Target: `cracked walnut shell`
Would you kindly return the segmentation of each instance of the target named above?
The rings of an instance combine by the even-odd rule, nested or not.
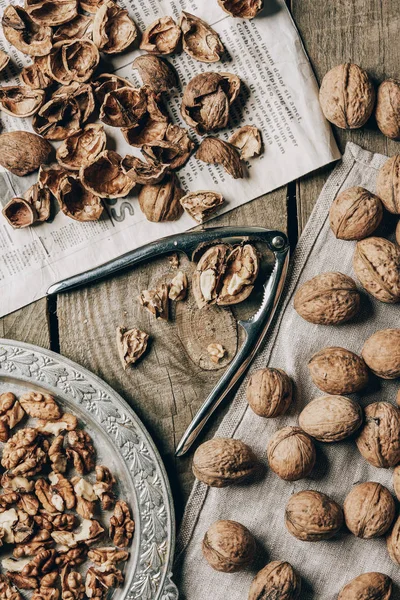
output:
[[[55,3],[54,0],[25,0],[25,4],[26,10],[32,20],[40,25],[53,27],[68,22],[77,16],[78,0],[57,0]]]
[[[97,47],[103,52],[107,54],[113,54],[120,53],[127,49],[136,39],[138,35],[138,31],[136,25],[128,15],[128,11],[117,6],[113,1],[105,0],[101,4],[95,14],[93,22],[93,40]]]
[[[388,211],[393,214],[400,214],[400,154],[396,154],[387,160],[378,172],[377,183],[377,193]]]
[[[0,108],[6,113],[18,118],[25,118],[33,115],[38,112],[44,102],[45,94],[42,90],[34,90],[26,86],[10,86],[0,88]]]
[[[195,220],[199,223],[202,223],[210,216],[224,203],[223,195],[216,192],[210,191],[203,191],[191,192],[181,198],[181,204],[185,211]]]
[[[259,155],[260,155],[262,148],[261,131],[254,126],[246,125],[235,131],[229,139],[229,143],[238,149],[242,160],[247,160]]]
[[[253,411],[258,415],[267,418],[273,418],[285,414],[289,408],[292,401],[292,381],[282,369],[266,368],[255,371],[250,377],[247,386],[246,393],[246,397],[249,404]]]
[[[85,188],[77,176],[65,174],[59,181],[57,186],[56,197],[62,212],[67,216],[77,221],[84,222],[99,220],[103,212],[104,208],[99,196]]]
[[[169,15],[158,19],[148,26],[144,32],[142,38],[140,45],[140,49],[152,54],[167,55],[174,53],[177,49],[181,38],[181,29]]]
[[[319,441],[331,443],[340,441],[350,436],[359,429],[363,421],[362,409],[358,403],[346,397],[335,395],[333,396],[323,396],[313,400],[306,405],[299,417],[299,424],[302,429],[311,436]]]
[[[3,215],[9,224],[15,229],[19,229],[31,226],[37,219],[37,213],[33,206],[23,198],[12,198],[4,207],[2,210]]]
[[[341,273],[335,272],[328,272],[317,276],[306,282],[299,287],[294,298],[294,307],[296,311],[302,318],[311,323],[325,325],[334,325],[345,322],[351,319],[358,313],[360,304],[360,296],[355,283],[353,279]]]
[[[129,365],[134,364],[141,358],[146,351],[149,338],[149,335],[137,329],[132,329],[128,330],[119,326],[117,329],[117,345],[118,351],[123,368],[126,369]]]
[[[272,471],[278,475],[281,479],[288,481],[295,481],[307,477],[311,472],[315,464],[316,458],[316,452],[314,444],[311,438],[301,429],[297,427],[284,427],[273,435],[268,444],[267,451],[267,456],[269,465]]]
[[[379,377],[386,379],[395,379],[400,377],[400,329],[386,329],[378,331],[368,338],[363,346],[362,353],[363,358],[371,370]]]
[[[382,133],[391,139],[400,140],[400,80],[389,79],[384,81],[379,85],[377,95],[377,101],[375,113],[377,124]]]
[[[343,513],[341,507],[334,501],[324,494],[313,490],[305,490],[292,495],[287,504],[285,511],[285,524],[289,532],[301,541],[314,542],[329,539],[339,531],[343,524]]]
[[[301,580],[299,576],[290,564],[291,563],[280,561],[273,561],[265,566],[262,570],[258,572],[251,584],[249,592],[248,600],[274,600],[299,600],[301,591]]]
[[[311,377],[315,385],[324,392],[335,395],[339,395],[356,393],[365,388],[368,383],[368,369],[363,359],[352,352],[343,348],[337,347],[329,347],[323,349],[312,356],[308,364]]]
[[[54,45],[48,57],[48,71],[55,81],[64,85],[67,85],[74,81],[80,83],[88,81],[92,76],[99,62],[100,57],[98,48],[90,39],[73,39],[58,42]]]
[[[194,454],[192,467],[193,473],[197,479],[209,486],[220,488],[244,481],[254,474],[258,467],[258,461],[251,448],[240,440],[228,438],[213,438],[199,446]]]
[[[135,182],[124,174],[121,164],[123,159],[117,152],[106,150],[98,156],[88,165],[82,167],[80,171],[79,177],[84,187],[89,191],[98,196],[105,198],[117,198],[127,196],[135,186]]]
[[[234,17],[240,18],[251,19],[257,16],[257,15],[263,8],[264,4],[264,0],[218,0],[218,3],[225,12]]]
[[[34,130],[48,140],[60,141],[65,139],[81,128],[81,112],[78,104],[75,99],[64,94],[65,95],[52,97],[47,103],[43,105],[33,119],[33,126]]]
[[[172,173],[163,179],[161,183],[150,185],[144,185],[140,191],[138,199],[141,210],[149,221],[154,222],[160,222],[175,221],[180,218],[183,210],[180,201],[184,193],[175,174]]]
[[[397,245],[383,238],[377,237],[371,237],[360,241],[357,243],[353,259],[353,268],[356,275],[365,290],[381,302],[393,304],[394,303],[400,302],[400,250]]]
[[[221,520],[213,523],[204,536],[202,544],[202,551],[204,557],[212,568],[218,571],[229,573],[240,571],[244,569],[253,562],[256,552],[256,543],[254,537],[247,528],[238,522],[227,520]]]
[[[234,179],[243,178],[244,176],[243,166],[238,152],[236,148],[230,144],[214,137],[206,137],[201,143],[196,153],[196,158],[201,161],[210,164],[222,165],[226,172],[234,178]]]
[[[352,580],[342,588],[336,600],[390,600],[392,593],[392,580],[388,576],[378,572],[368,572],[360,575]]]
[[[154,55],[145,54],[135,58],[132,64],[132,68],[138,71],[140,78],[142,79],[143,85],[147,86],[157,94],[164,92],[168,92],[177,86],[178,81],[176,73],[170,63],[166,60]]]
[[[395,504],[391,494],[387,488],[378,483],[372,482],[367,482],[356,485],[346,497],[343,508],[345,521],[347,528],[356,536],[365,539],[370,539],[384,535],[390,527],[395,517]]]
[[[330,209],[330,226],[337,239],[348,240],[361,240],[371,235],[381,223],[383,216],[383,208],[381,200],[375,195],[364,188],[358,186],[350,188],[340,193],[333,202]]]
[[[375,101],[375,89],[366,71],[355,64],[350,63],[346,63],[337,66],[330,70],[324,77],[321,84],[319,95],[320,104],[323,112],[328,121],[343,129],[353,129],[362,127],[370,117],[374,107]]]
[[[59,164],[66,169],[75,171],[79,171],[81,167],[91,163],[95,159],[105,150],[106,142],[106,136],[102,124],[88,124],[83,129],[76,132],[63,141],[56,152],[56,157]]]
[[[36,56],[46,56],[50,51],[52,47],[52,31],[50,27],[37,25],[23,8],[18,6],[8,5],[4,11],[2,21],[3,32],[6,39],[19,50],[27,55]]]
[[[222,55],[224,51],[224,47],[217,33],[205,22],[201,19],[189,13],[183,11],[179,23],[182,33],[182,40],[183,50],[190,56],[196,60],[206,63],[212,63],[220,61]]]
[[[356,439],[358,449],[363,457],[372,465],[379,468],[388,468],[393,467],[400,462],[400,409],[387,402],[376,402],[365,407],[365,423]]]

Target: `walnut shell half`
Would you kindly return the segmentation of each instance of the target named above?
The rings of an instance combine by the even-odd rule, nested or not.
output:
[[[53,0],[25,0],[26,11],[35,22],[41,25],[53,27],[68,22],[77,16],[78,0],[57,0],[56,2]]]
[[[64,85],[69,84],[74,81],[81,83],[88,81],[92,76],[99,62],[100,57],[98,48],[90,39],[68,39],[67,40],[55,43],[48,57],[48,70],[54,80]]]
[[[214,570],[230,573],[239,571],[244,569],[254,560],[256,551],[256,543],[254,538],[248,529],[241,524],[234,521],[222,520],[216,522],[209,528],[204,537],[202,544],[202,549],[204,557]]]
[[[95,221],[99,219],[103,212],[103,205],[99,196],[86,189],[75,175],[66,175],[59,180],[57,188],[56,197],[63,213],[73,219],[80,222]]]
[[[378,331],[367,339],[362,350],[362,356],[369,368],[379,377],[386,379],[395,379],[400,376],[400,329],[387,329]]]
[[[329,539],[335,535],[343,525],[343,513],[341,507],[334,501],[324,494],[313,490],[305,490],[292,495],[286,507],[285,514],[285,523],[288,530],[291,534],[302,541],[313,542]]]
[[[87,166],[83,166],[80,171],[80,178],[85,188],[91,192],[103,198],[115,198],[127,196],[131,190],[135,187],[136,183],[126,175],[124,173],[121,166],[122,160],[121,156],[116,152],[106,150]]]
[[[140,45],[140,49],[145,51],[150,54],[167,55],[174,53],[178,47],[181,37],[181,29],[169,15],[158,19],[148,26],[144,32],[142,38]]]
[[[330,211],[330,226],[337,239],[350,240],[361,240],[371,235],[382,221],[383,215],[383,208],[381,200],[375,195],[364,188],[360,187],[352,187],[340,193],[333,202]]]
[[[388,240],[378,237],[370,237],[358,242],[355,251],[353,261],[353,268],[356,275],[365,290],[381,302],[393,304],[400,301],[400,248]]]
[[[259,416],[267,418],[272,418],[280,416],[286,413],[292,401],[292,382],[288,375],[281,369],[269,368],[265,368],[255,371],[250,377],[247,386],[246,393],[246,397],[249,404],[253,411]]]
[[[387,210],[391,213],[396,214],[400,214],[400,154],[396,154],[387,160],[378,172],[377,183],[377,193]]]
[[[400,461],[400,409],[387,402],[376,402],[365,407],[365,423],[356,439],[358,449],[363,457],[372,465],[379,468],[389,468],[397,465]]]
[[[19,50],[24,53],[33,56],[46,56],[50,51],[52,47],[52,31],[50,27],[45,26],[41,26],[35,23],[24,9],[18,6],[8,5],[4,11],[2,21],[3,32],[6,39]]]
[[[218,0],[218,3],[225,12],[234,17],[241,18],[251,19],[257,16],[257,15],[263,8],[264,4],[264,0]]]
[[[338,442],[348,437],[360,428],[363,420],[362,411],[360,405],[356,402],[348,398],[341,396],[323,396],[309,402],[300,414],[299,419],[299,426],[311,436],[322,442]]]
[[[243,166],[238,152],[236,148],[230,144],[224,141],[214,137],[206,137],[201,143],[196,153],[196,158],[201,161],[210,164],[222,165],[226,172],[235,179],[244,178]]]
[[[224,51],[224,47],[217,33],[206,23],[201,19],[189,13],[183,11],[179,23],[182,32],[183,50],[190,56],[196,60],[207,63],[219,62]]]
[[[33,224],[37,219],[37,213],[33,206],[23,198],[14,197],[3,207],[2,212],[8,223],[15,229],[19,229],[27,227]]]
[[[258,462],[256,457],[248,445],[237,439],[225,438],[213,438],[199,446],[194,454],[192,467],[193,473],[197,479],[209,486],[221,488],[240,482],[250,477],[257,470]]]
[[[105,0],[96,12],[93,23],[93,40],[97,47],[103,52],[107,54],[114,54],[122,52],[128,48],[137,38],[138,32],[136,25],[128,15],[128,11],[119,7],[113,1]]]
[[[378,483],[372,482],[366,482],[355,486],[347,496],[343,506],[345,521],[348,528],[355,536],[365,539],[370,539],[384,535],[388,530],[392,523],[395,516],[395,504],[393,498],[388,489]]]
[[[45,97],[44,91],[40,90],[34,90],[26,86],[9,86],[0,88],[0,108],[6,113],[19,118],[25,118],[33,115],[38,112],[44,101]]]
[[[106,136],[102,124],[88,124],[85,128],[74,133],[61,143],[56,152],[56,158],[60,165],[66,169],[77,171],[82,167],[90,163],[100,154],[104,151],[106,144]]]
[[[301,579],[289,562],[277,561],[273,561],[265,566],[262,570],[258,572],[250,587],[248,600],[296,600],[300,598],[301,588]]]
[[[352,580],[342,588],[338,596],[337,600],[390,600],[392,593],[392,580],[386,575],[376,572],[368,572],[360,575]]]
[[[135,58],[132,64],[132,68],[137,70],[142,80],[143,84],[147,86],[157,94],[169,91],[176,87],[178,82],[176,73],[170,63],[166,60],[154,55],[145,54]]]
[[[343,348],[337,347],[328,347],[314,354],[308,364],[312,380],[319,389],[326,393],[336,395],[351,394],[359,391],[366,387],[368,380],[368,370],[364,360],[352,352]]]
[[[195,192],[191,192],[182,197],[181,202],[183,208],[193,219],[199,223],[202,223],[215,212],[217,211],[219,207],[224,203],[224,199],[222,195],[216,192],[202,190]]]
[[[274,434],[268,443],[267,452],[268,462],[270,467],[281,479],[289,481],[295,481],[307,477],[311,472],[315,464],[316,458],[316,452],[314,444],[311,438],[301,429],[297,427],[285,427]]]
[[[377,123],[379,128],[383,134],[392,139],[396,140],[400,140],[400,80],[388,79],[381,83],[379,86],[377,94],[377,101],[375,113]]]
[[[261,131],[254,126],[246,125],[235,131],[229,139],[229,143],[238,149],[242,160],[247,160],[259,155],[262,149]]]

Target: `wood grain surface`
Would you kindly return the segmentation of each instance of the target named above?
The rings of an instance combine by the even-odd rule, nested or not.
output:
[[[233,355],[239,342],[235,315],[232,311],[217,308],[207,311],[197,311],[192,298],[175,306],[170,323],[154,320],[137,302],[138,293],[172,277],[174,272],[166,258],[85,289],[61,296],[57,300],[57,314],[49,315],[48,302],[42,300],[0,320],[0,335],[55,349],[93,371],[114,387],[135,409],[153,436],[166,464],[172,486],[179,520],[193,480],[190,468],[190,458],[174,459],[174,447],[198,408],[223,371],[208,360],[205,350],[210,341],[219,340],[228,350],[228,361]],[[378,82],[389,76],[399,77],[400,49],[397,38],[400,27],[400,0],[364,0],[315,2],[311,0],[291,0],[290,7],[319,81],[330,68],[344,61],[356,62],[368,70]],[[293,245],[303,229],[323,185],[332,170],[332,166],[323,169],[223,216],[213,223],[228,225],[257,225],[288,230]],[[137,367],[124,372],[119,362],[115,341],[115,330],[118,325],[140,327],[149,333],[152,339],[147,357]],[[342,151],[347,141],[351,140],[372,151],[391,155],[399,151],[399,145],[386,139],[378,130],[373,117],[364,129],[350,132],[335,130],[336,138]],[[180,267],[187,271],[192,267],[183,259]],[[214,421],[209,436],[218,424]]]

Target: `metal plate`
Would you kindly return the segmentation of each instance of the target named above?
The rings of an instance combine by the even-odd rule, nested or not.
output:
[[[136,530],[130,558],[125,569],[125,585],[113,593],[113,600],[178,600],[178,591],[172,580],[171,570],[175,540],[175,523],[172,497],[166,473],[156,448],[144,426],[129,406],[115,391],[99,378],[75,363],[53,352],[31,345],[13,341],[0,339],[0,392],[11,391],[19,395],[25,391],[35,389],[53,394],[65,410],[75,414],[93,438],[98,455],[98,464],[104,464],[110,467],[116,476],[120,497],[126,499],[131,507],[136,524]]]

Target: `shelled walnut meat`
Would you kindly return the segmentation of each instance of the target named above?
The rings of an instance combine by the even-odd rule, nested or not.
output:
[[[338,239],[349,240],[358,240],[363,239],[369,236],[374,232],[381,222],[383,217],[383,208],[381,200],[375,195],[364,188],[357,186],[348,189],[340,193],[335,199],[330,209],[330,223],[332,231]]]
[[[276,598],[276,600],[296,600],[300,598],[301,590],[301,579],[289,562],[279,561],[274,561],[269,563],[260,571],[257,574],[253,580],[249,591],[248,600],[267,600]]]
[[[367,367],[363,359],[354,353],[343,348],[335,347],[329,347],[321,350],[312,356],[308,364],[311,377],[316,386],[324,392],[335,395],[339,395],[350,394],[358,392],[365,388],[368,383],[369,376]]]
[[[299,417],[299,424],[302,429],[312,437],[323,442],[338,442],[350,436],[358,430],[362,424],[363,420],[362,410],[359,404],[349,398],[335,395],[337,396],[323,396],[313,400],[306,405]]]
[[[258,462],[256,457],[248,445],[237,439],[225,438],[213,438],[199,446],[194,454],[192,467],[193,473],[197,479],[209,486],[218,488],[227,486],[241,482],[254,474],[258,467]]]
[[[395,503],[388,489],[378,483],[372,482],[367,482],[356,485],[346,497],[343,508],[345,521],[348,528],[355,536],[366,539],[370,539],[384,535],[390,527],[395,517]]]
[[[227,520],[220,520],[212,524],[204,536],[202,544],[202,551],[204,557],[213,569],[227,573],[231,573],[243,570],[253,562],[256,552],[256,543],[254,537],[247,528],[238,522]]]
[[[387,402],[376,402],[365,407],[365,422],[356,439],[358,449],[363,457],[372,465],[379,468],[388,468],[393,467],[400,462],[400,411],[397,407]]]
[[[249,379],[246,391],[246,397],[249,404],[252,409],[257,415],[267,418],[272,418],[280,416],[286,413],[292,401],[292,384],[291,380],[283,370],[272,368],[264,368],[254,372]]]
[[[358,279],[366,291],[378,300],[382,302],[391,304],[400,302],[400,248],[396,245],[388,240],[378,237],[370,237],[358,242],[355,251],[353,261],[353,269]]]
[[[390,600],[392,593],[392,580],[387,575],[377,572],[368,572],[360,575],[352,580],[342,588],[336,600]]]
[[[146,351],[149,338],[148,334],[135,328],[128,330],[122,327],[117,327],[117,347],[119,355],[123,368],[126,369],[129,365],[134,364],[139,360]]]
[[[305,490],[292,495],[286,507],[285,514],[285,523],[287,528],[290,533],[302,541],[313,542],[329,539],[335,535],[343,525],[343,513],[341,507],[334,501],[324,494],[313,490]]]
[[[310,436],[298,427],[285,427],[276,432],[269,441],[267,449],[267,455],[269,466],[281,479],[289,481],[295,481],[306,477],[311,473],[316,461],[316,452],[314,444]]]

